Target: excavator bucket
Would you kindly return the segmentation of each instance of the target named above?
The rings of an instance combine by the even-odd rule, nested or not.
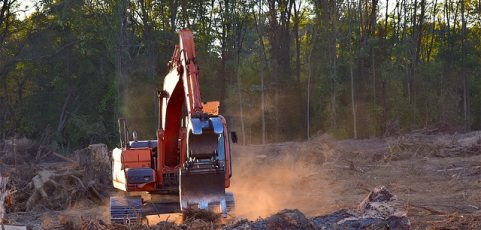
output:
[[[180,199],[181,209],[203,209],[213,211],[213,212],[227,214],[226,200],[224,183],[225,173],[221,171],[200,172],[181,170],[179,183],[180,191]]]
[[[216,117],[211,117],[207,119],[195,118],[191,118],[192,126],[192,132],[188,137],[189,145],[189,161],[185,162],[184,166],[180,172],[179,182],[181,209],[193,208],[208,209],[217,213],[227,214],[225,192],[225,167],[223,161],[225,161],[223,135],[224,127],[220,118]]]

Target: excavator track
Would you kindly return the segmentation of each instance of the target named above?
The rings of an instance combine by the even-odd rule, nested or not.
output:
[[[140,196],[130,197],[118,196],[110,197],[110,205],[111,223],[126,224],[141,223],[142,217],[142,200]]]
[[[143,204],[141,197],[133,196],[114,196],[110,198],[110,205],[111,223],[122,224],[126,225],[133,224],[142,223],[143,216],[153,215],[175,213],[181,212],[180,207],[180,203],[171,202],[169,203],[148,203]],[[226,205],[225,212],[222,212],[223,217],[227,219],[235,218],[235,203],[234,194],[231,192],[225,192],[225,201]],[[216,209],[210,211],[213,211],[218,213],[222,210]]]
[[[234,194],[231,192],[226,192],[225,195],[226,205],[226,209],[227,213],[226,213],[225,217],[235,217],[235,203]]]

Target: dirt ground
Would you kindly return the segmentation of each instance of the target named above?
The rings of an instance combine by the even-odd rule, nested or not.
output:
[[[328,214],[343,209],[354,209],[373,188],[385,185],[389,191],[396,196],[411,223],[411,229],[481,229],[481,131],[464,134],[442,134],[427,130],[423,130],[401,136],[378,139],[356,140],[335,140],[327,136],[318,136],[304,142],[289,142],[263,145],[233,146],[233,161],[234,173],[230,190],[234,192],[236,201],[236,215],[238,219],[245,218],[252,220],[266,218],[284,209],[299,209],[306,217],[314,217]],[[31,197],[32,186],[29,182],[36,175],[54,166],[63,165],[67,168],[72,168],[72,162],[54,157],[51,152],[43,158],[42,164],[37,164],[27,159],[42,158],[42,153],[26,149],[23,157],[21,150],[15,160],[21,175],[10,174],[11,180],[16,181],[15,194],[17,203],[7,204],[7,218],[11,224],[25,224],[37,229],[62,229],[62,223],[76,215],[86,219],[95,218],[108,222],[108,198],[99,201],[98,197],[107,197],[104,191],[109,182],[105,179],[93,181],[88,174],[79,174],[78,178],[61,174],[55,178],[57,182],[56,189],[45,187],[47,195],[56,199],[37,202],[30,209],[27,197]],[[1,163],[5,168],[13,162],[4,156]],[[68,196],[57,196],[59,191],[75,195],[75,200]],[[96,222],[90,222],[96,226],[104,226]],[[57,168],[57,173],[65,171]],[[76,160],[74,153],[70,158]],[[102,194],[91,193],[96,190]],[[55,159],[50,162],[44,159]]]
[[[343,208],[354,208],[370,190],[377,186],[384,185],[395,195],[403,206],[412,224],[412,229],[481,229],[481,132],[462,134],[443,134],[419,132],[403,136],[380,139],[335,141],[327,136],[316,137],[306,142],[296,142],[251,146],[235,146],[235,164],[232,188],[236,196],[237,215],[249,218],[266,217],[284,208],[297,208],[308,216],[324,215]]]

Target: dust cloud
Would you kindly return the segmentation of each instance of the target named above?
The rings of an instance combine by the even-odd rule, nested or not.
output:
[[[312,143],[284,143],[275,145],[243,146],[234,146],[233,151],[233,163],[234,173],[231,184],[231,189],[234,193],[236,204],[236,216],[253,220],[261,217],[266,217],[284,209],[299,209],[307,215],[319,215],[335,209],[335,198],[340,190],[340,184],[331,179],[328,171],[323,169],[323,165],[326,155],[320,147]]]

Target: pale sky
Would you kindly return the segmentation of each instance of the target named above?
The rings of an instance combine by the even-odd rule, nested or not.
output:
[[[18,17],[22,20],[27,17],[35,11],[35,4],[39,2],[39,0],[18,0],[18,5],[19,5],[17,13]]]

